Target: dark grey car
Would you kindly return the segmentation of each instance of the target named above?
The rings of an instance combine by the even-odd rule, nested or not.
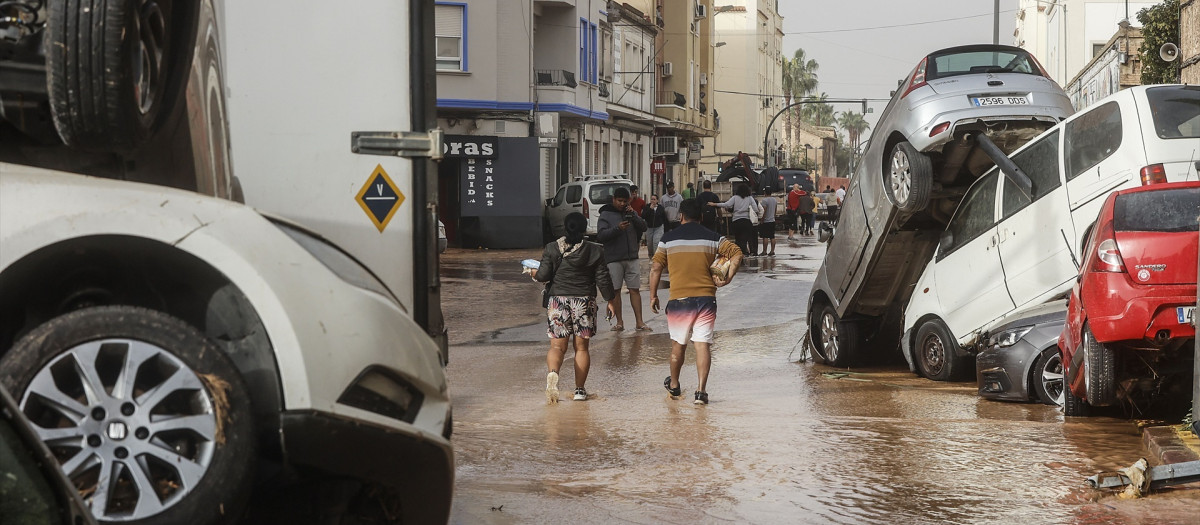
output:
[[[898,357],[903,313],[916,282],[937,245],[940,234],[968,187],[995,164],[993,158],[1010,153],[1073,112],[1068,98],[1025,50],[1009,46],[975,45],[945,49],[926,56],[900,86],[884,110],[846,193],[835,231],[823,226],[820,238],[829,242],[824,262],[817,274],[808,303],[809,333],[817,357],[838,367],[864,362],[867,348]]]
[[[1060,351],[1057,342],[1065,324],[1067,300],[1057,300],[1010,314],[988,329],[988,343],[975,359],[979,394],[983,398],[1011,401],[1026,401],[1035,400],[1052,405],[1063,405],[1063,369]]]

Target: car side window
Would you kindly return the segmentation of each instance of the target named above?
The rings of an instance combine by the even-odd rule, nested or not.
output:
[[[582,194],[582,187],[579,185],[571,185],[566,187],[566,201],[569,203],[577,203],[581,200]]]
[[[553,199],[552,204],[555,207],[561,206],[564,201],[566,192],[566,188],[560,188],[556,194]]]
[[[939,252],[939,256],[943,256],[952,252],[989,230],[995,225],[995,205],[998,177],[998,171],[992,171],[970,188],[959,207],[957,212],[948,225],[946,230],[952,234],[952,242],[943,252]]]
[[[1059,131],[1055,130],[1013,156],[1012,160],[1033,181],[1033,190],[1032,201],[1021,192],[1016,185],[1006,180],[1003,186],[1002,206],[1005,219],[1031,203],[1043,197],[1062,185],[1059,173],[1059,148],[1058,143]]]
[[[10,518],[8,511],[12,512],[13,523],[66,523],[53,488],[43,471],[38,466],[38,459],[36,451],[28,447],[21,439],[11,421],[5,418],[0,418],[0,469],[5,475],[0,477],[0,509],[4,509],[5,523]]]
[[[1114,101],[1102,105],[1084,114],[1067,124],[1065,134],[1066,168],[1068,180],[1072,180],[1116,152],[1122,142],[1123,130],[1119,104]]]

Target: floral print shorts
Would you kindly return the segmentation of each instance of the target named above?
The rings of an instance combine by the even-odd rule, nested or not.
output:
[[[578,337],[589,338],[595,335],[598,309],[595,297],[550,296],[548,308],[548,336],[553,339],[566,338],[573,335]]]

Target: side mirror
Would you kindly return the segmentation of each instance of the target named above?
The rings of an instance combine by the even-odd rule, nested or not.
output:
[[[553,198],[549,198],[545,199],[545,206],[548,207],[552,207],[554,198],[552,197]]]
[[[939,239],[938,250],[939,252],[943,252],[949,248],[953,243],[953,234],[947,230],[942,232]]]
[[[834,228],[827,223],[823,221],[819,226],[817,236],[819,242],[824,243],[829,242],[832,238],[835,232]]]

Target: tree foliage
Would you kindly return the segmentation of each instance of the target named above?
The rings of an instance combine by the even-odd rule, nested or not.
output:
[[[1167,0],[1149,8],[1144,8],[1139,11],[1136,18],[1142,27],[1143,42],[1139,50],[1142,68],[1141,81],[1142,85],[1151,84],[1174,83],[1180,79],[1180,60],[1165,62],[1159,57],[1159,48],[1169,42],[1179,46],[1180,41],[1179,24],[1179,0]]]

